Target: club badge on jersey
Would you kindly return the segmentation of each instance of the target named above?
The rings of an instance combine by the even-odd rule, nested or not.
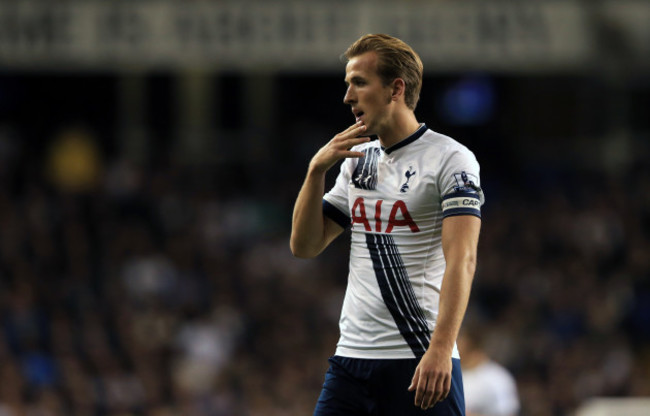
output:
[[[409,182],[413,176],[417,173],[413,168],[411,165],[408,169],[404,174],[406,181],[401,185],[400,190],[401,193],[405,193],[408,192],[409,188]]]

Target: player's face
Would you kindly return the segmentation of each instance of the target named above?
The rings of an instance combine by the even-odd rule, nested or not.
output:
[[[361,120],[366,127],[366,134],[381,134],[382,129],[388,125],[392,90],[391,85],[385,86],[377,71],[377,56],[375,52],[368,52],[351,59],[347,62],[345,81],[348,86],[344,99],[344,103],[349,105],[357,121]]]

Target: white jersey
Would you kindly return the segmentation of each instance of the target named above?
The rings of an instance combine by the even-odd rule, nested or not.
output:
[[[493,361],[489,360],[472,369],[463,369],[463,380],[466,410],[469,412],[487,416],[510,416],[518,414],[520,406],[516,384],[513,376],[501,365]]]
[[[443,217],[455,215],[474,215],[479,217],[483,196],[480,186],[479,166],[473,153],[456,141],[422,126],[412,135],[386,150],[376,140],[356,146],[354,150],[365,152],[365,157],[344,159],[334,187],[323,197],[324,214],[345,228],[351,226],[351,246],[348,283],[339,323],[341,335],[336,350],[337,355],[360,358],[411,358],[421,356],[427,349],[438,316],[439,296],[445,265],[441,244],[441,230]],[[458,350],[454,348],[453,357],[458,358]]]

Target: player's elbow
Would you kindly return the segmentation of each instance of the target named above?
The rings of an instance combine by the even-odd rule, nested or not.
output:
[[[293,238],[290,241],[290,250],[294,257],[305,259],[315,258],[320,252],[311,248],[305,244],[301,244]]]
[[[290,244],[290,246],[291,252],[294,257],[305,259],[312,258],[312,256],[310,256],[308,252],[300,247]]]
[[[298,248],[299,249],[293,248],[292,247],[291,251],[294,257],[304,259],[310,259],[315,258],[318,254],[318,253],[311,251]]]

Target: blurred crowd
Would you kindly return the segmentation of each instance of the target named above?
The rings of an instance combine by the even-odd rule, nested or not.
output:
[[[316,260],[294,260],[288,249],[291,209],[306,164],[271,186],[231,185],[236,173],[172,164],[141,165],[119,158],[108,160],[96,146],[92,133],[70,130],[51,143],[49,150],[35,153],[9,134],[0,137],[0,416],[294,416],[311,414],[338,334],[337,321],[347,273],[347,245],[342,238]],[[477,273],[467,318],[480,322],[490,355],[512,371],[519,386],[523,416],[569,415],[582,401],[595,396],[650,395],[650,170],[646,164],[631,167],[616,178],[595,173],[574,175],[557,184],[509,184],[507,178],[484,177],[487,197]]]

